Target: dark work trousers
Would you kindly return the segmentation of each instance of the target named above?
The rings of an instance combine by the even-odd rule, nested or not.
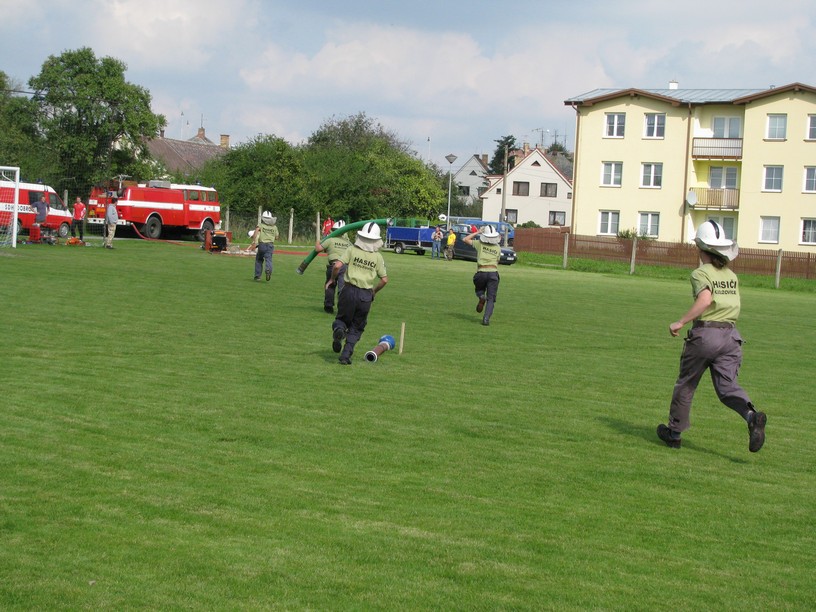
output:
[[[325,289],[324,306],[327,309],[334,309],[335,293],[340,294],[345,284],[344,276],[345,276],[346,267],[344,264],[337,275],[335,284]],[[336,260],[328,263],[326,270],[326,284],[331,280],[333,266]]]
[[[346,330],[346,339],[340,358],[351,358],[355,346],[365,329],[369,312],[374,298],[374,291],[370,289],[363,289],[347,282],[339,295],[337,315],[332,325],[333,330]]]
[[[72,219],[71,228],[71,236],[76,237],[75,231],[78,227],[79,234],[80,241],[84,240],[83,224],[83,220]]]
[[[674,387],[670,408],[668,428],[673,431],[682,432],[690,428],[690,413],[693,397],[702,375],[709,369],[716,394],[721,402],[738,413],[747,421],[748,414],[753,408],[750,398],[737,382],[739,368],[742,360],[742,339],[736,328],[693,327],[687,334],[680,361],[680,372]]]
[[[489,321],[493,312],[498,290],[500,279],[498,271],[489,271],[477,271],[473,278],[473,282],[477,298],[486,300],[486,304],[483,313],[483,321]]]
[[[262,270],[265,262],[267,272],[271,273],[273,269],[272,257],[274,250],[274,243],[259,243],[257,249],[255,263],[255,270],[254,275],[256,279],[261,277]]]

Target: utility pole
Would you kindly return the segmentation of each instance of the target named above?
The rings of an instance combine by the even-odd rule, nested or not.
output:
[[[505,145],[504,170],[502,182],[502,197],[501,212],[499,221],[504,222],[506,221],[506,204],[507,184],[508,162],[509,149],[508,145]],[[503,246],[507,247],[507,233],[506,230],[503,234]]]

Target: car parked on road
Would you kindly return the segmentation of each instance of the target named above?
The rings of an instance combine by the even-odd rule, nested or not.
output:
[[[456,241],[454,245],[454,259],[460,259],[472,261],[477,261],[476,249],[472,246],[464,242],[464,237],[468,236],[470,232],[462,232],[460,231],[456,233]],[[505,265],[511,265],[517,262],[517,254],[512,248],[506,247],[502,247],[501,251],[501,255],[499,263]],[[478,240],[480,236],[477,236],[473,239]]]

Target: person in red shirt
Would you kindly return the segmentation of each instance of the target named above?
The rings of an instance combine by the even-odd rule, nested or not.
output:
[[[77,197],[74,206],[71,227],[71,236],[75,238],[76,236],[76,228],[79,228],[79,237],[80,241],[84,241],[84,231],[83,229],[86,212],[86,207],[79,196]]]
[[[327,217],[323,223],[322,228],[322,235],[327,236],[332,231],[332,227],[334,223],[331,217]]]

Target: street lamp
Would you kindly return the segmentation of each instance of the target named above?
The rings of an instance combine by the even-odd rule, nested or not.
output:
[[[448,195],[447,216],[446,220],[448,225],[449,230],[451,226],[450,216],[452,183],[452,164],[457,160],[457,156],[453,154],[448,154],[445,158],[449,163],[449,182]]]

